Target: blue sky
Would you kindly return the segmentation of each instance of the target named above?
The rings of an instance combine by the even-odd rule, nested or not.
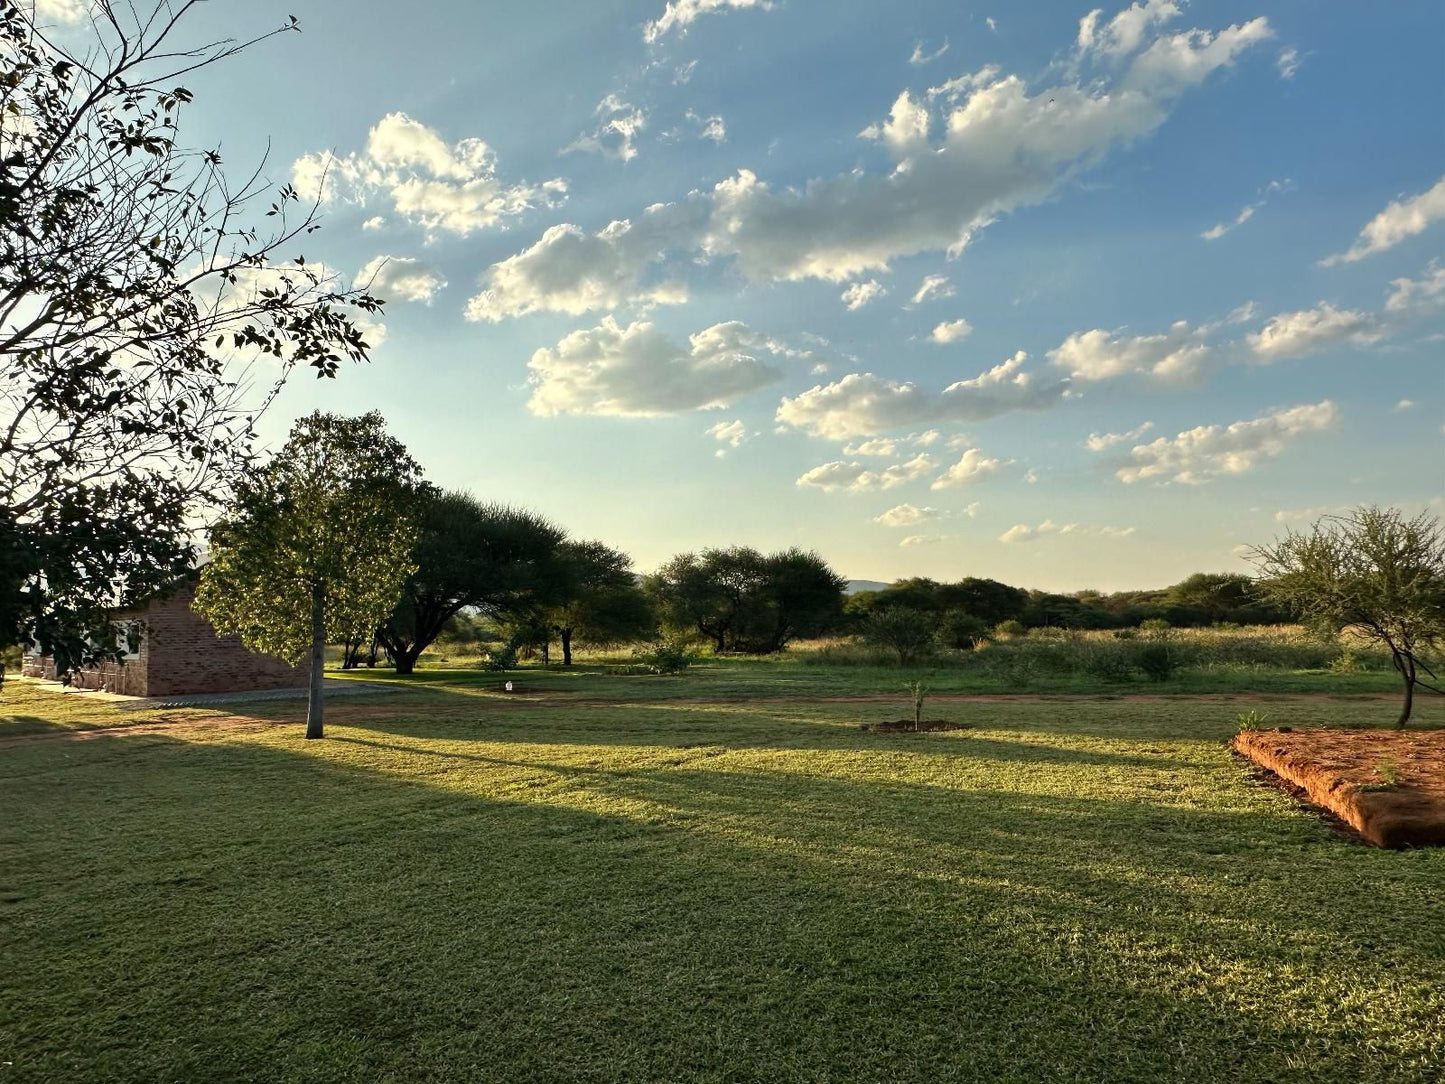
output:
[[[682,549],[737,543],[815,548],[849,577],[982,575],[1053,590],[1163,585],[1196,570],[1242,568],[1236,548],[1361,501],[1441,509],[1445,256],[1445,8],[1425,0],[1378,4],[1144,2],[1092,12],[1089,4],[678,0],[558,3],[252,2],[204,9],[192,32],[245,36],[297,13],[303,27],[198,78],[185,134],[250,164],[269,146],[271,174],[323,195],[325,224],[305,253],[350,279],[370,267],[389,302],[373,363],[331,382],[295,381],[266,423],[273,440],[299,412],[381,410],[437,483],[540,509],[575,533],[626,548],[644,570]]]

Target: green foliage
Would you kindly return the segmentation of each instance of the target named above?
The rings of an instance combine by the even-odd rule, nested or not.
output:
[[[653,673],[668,675],[675,675],[686,671],[699,657],[699,653],[685,640],[667,636],[648,649],[635,651],[634,656]]]
[[[1238,712],[1236,721],[1237,729],[1242,732],[1255,731],[1263,727],[1268,718],[1267,713],[1261,712],[1256,709],[1252,709],[1247,712]]]
[[[651,599],[641,588],[631,570],[630,556],[598,541],[564,542],[559,548],[555,563],[557,571],[552,593],[556,600],[545,612],[544,619],[561,638],[565,665],[571,665],[574,641],[594,647],[606,647],[652,639],[656,634],[658,621]]]
[[[180,119],[194,95],[177,82],[260,41],[227,40],[199,47],[183,40],[189,4],[97,10],[82,41],[37,26],[34,3],[0,3],[4,153],[0,161],[0,308],[7,320],[0,342],[0,385],[8,408],[0,433],[0,647],[36,641],[63,674],[117,655],[113,612],[163,592],[194,565],[193,525],[196,508],[224,500],[228,486],[252,461],[253,422],[297,366],[333,377],[343,363],[367,357],[361,323],[381,302],[335,283],[288,248],[316,227],[315,208],[302,208],[289,184],[275,194],[269,232],[251,211],[266,196],[260,182],[228,183],[217,154],[182,143]]]
[[[1144,620],[1140,623],[1139,628],[1141,632],[1150,633],[1157,633],[1166,632],[1172,627],[1170,622],[1161,618],[1153,618]]]
[[[337,642],[367,637],[392,611],[411,562],[421,471],[402,445],[385,433],[384,420],[377,411],[355,419],[316,413],[296,422],[285,445],[271,462],[238,484],[234,504],[210,532],[211,560],[203,569],[194,607],[224,634],[237,633],[249,648],[300,663],[312,646],[313,603],[323,603],[326,641]]]
[[[1404,701],[1398,722],[1402,727],[1410,717],[1420,670],[1434,674],[1424,656],[1445,641],[1445,539],[1439,520],[1424,513],[1408,521],[1399,510],[1360,507],[1346,516],[1323,516],[1307,535],[1293,532],[1272,544],[1257,547],[1251,556],[1259,572],[1258,588],[1265,596],[1298,612],[1305,623],[1333,637],[1346,629],[1364,641],[1384,645],[1404,683]]]
[[[1020,621],[1011,619],[998,623],[994,629],[994,638],[999,639],[1009,639],[1026,635],[1027,627]]]
[[[864,642],[893,652],[899,664],[907,666],[933,654],[935,643],[936,618],[932,614],[901,606],[889,606],[872,611],[868,616],[862,634]]]
[[[415,569],[405,582],[392,614],[380,627],[379,636],[397,662],[398,672],[410,672],[421,654],[463,609],[491,618],[517,622],[529,615],[538,615],[562,593],[559,554],[566,532],[533,511],[482,501],[467,492],[427,490],[422,496],[418,536],[412,556]]]
[[[981,618],[960,610],[948,610],[938,616],[935,635],[940,648],[956,650],[971,650],[987,639],[990,631],[988,623]]]
[[[794,549],[767,555],[746,547],[678,554],[646,581],[646,589],[655,601],[664,627],[674,634],[701,636],[711,641],[717,654],[741,651],[767,654],[779,651],[794,639],[815,637],[834,630],[842,623],[845,581],[815,553]]]
[[[1136,657],[1136,665],[1150,681],[1161,682],[1166,681],[1173,676],[1177,668],[1177,662],[1169,644],[1160,642],[1152,642],[1141,645]]]
[[[515,643],[509,641],[492,647],[488,652],[485,664],[485,669],[492,672],[500,672],[514,670],[518,667],[517,647]]]

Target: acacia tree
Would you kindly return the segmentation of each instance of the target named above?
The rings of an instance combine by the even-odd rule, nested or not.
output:
[[[631,557],[598,541],[564,542],[559,554],[561,600],[546,615],[550,628],[560,637],[564,666],[571,666],[574,637],[596,646],[605,646],[643,639],[655,633],[656,619],[648,598],[638,585],[631,569]]]
[[[310,677],[306,738],[322,738],[324,645],[368,635],[393,610],[405,578],[411,573],[422,472],[403,445],[387,434],[379,411],[348,419],[317,412],[296,423],[286,444],[269,464],[237,484],[233,509],[210,530],[211,560],[202,570],[194,607],[223,633],[238,633],[247,647],[298,663],[310,654]]]
[[[438,637],[452,618],[467,609],[492,617],[511,617],[545,608],[556,597],[558,576],[556,558],[566,532],[532,511],[484,502],[465,492],[430,492],[423,496],[412,572],[406,580],[394,610],[375,634],[393,660],[398,673],[411,673],[420,655]]]
[[[1282,540],[1252,549],[1251,558],[1258,571],[1257,586],[1266,597],[1297,612],[1303,622],[1334,636],[1347,629],[1387,648],[1404,685],[1404,699],[1397,725],[1403,727],[1411,716],[1416,685],[1441,692],[1419,676],[1421,671],[1435,677],[1423,654],[1445,642],[1445,540],[1439,520],[1425,513],[1407,520],[1399,510],[1367,506],[1343,516],[1323,516],[1306,535],[1289,531]]]
[[[845,581],[816,554],[794,549],[766,556],[747,546],[677,555],[646,581],[649,592],[657,599],[664,622],[673,628],[709,638],[717,652],[744,650],[765,653],[779,651],[795,637],[818,635],[838,626],[842,619]]]
[[[228,483],[252,461],[253,421],[297,366],[333,377],[342,363],[368,355],[362,325],[381,303],[364,293],[336,287],[328,273],[288,249],[317,226],[315,206],[301,205],[292,187],[271,191],[259,170],[233,184],[215,150],[186,148],[179,140],[180,119],[193,96],[180,81],[297,25],[295,21],[249,40],[186,44],[183,27],[197,0],[165,0],[147,8],[101,0],[88,4],[90,24],[59,39],[37,23],[31,2],[0,0],[0,387],[0,647],[35,641],[63,675],[108,656],[117,636],[109,614],[171,584],[194,560],[190,517],[198,505],[223,499]]]

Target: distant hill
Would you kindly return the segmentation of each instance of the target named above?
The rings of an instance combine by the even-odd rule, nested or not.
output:
[[[870,580],[859,579],[855,580],[849,580],[845,589],[845,594],[852,595],[860,592],[881,590],[891,585],[889,583]]]

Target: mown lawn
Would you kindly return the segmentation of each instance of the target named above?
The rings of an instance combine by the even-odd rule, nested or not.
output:
[[[1275,723],[1389,724],[1394,703],[1367,699],[1098,698],[931,702],[927,714],[974,723],[974,730],[916,735],[862,734],[857,723],[902,715],[903,704],[823,702],[849,686],[847,673],[802,677],[724,666],[678,679],[580,677],[526,699],[490,693],[491,675],[425,675],[397,694],[335,701],[327,741],[304,742],[296,703],[131,715],[7,683],[0,715],[0,1081],[433,1081],[1440,1080],[1445,1068],[1445,850],[1387,854],[1348,841],[1274,789],[1256,784],[1224,748],[1238,711],[1261,706]],[[1445,726],[1445,704],[1424,700],[1418,724]]]

